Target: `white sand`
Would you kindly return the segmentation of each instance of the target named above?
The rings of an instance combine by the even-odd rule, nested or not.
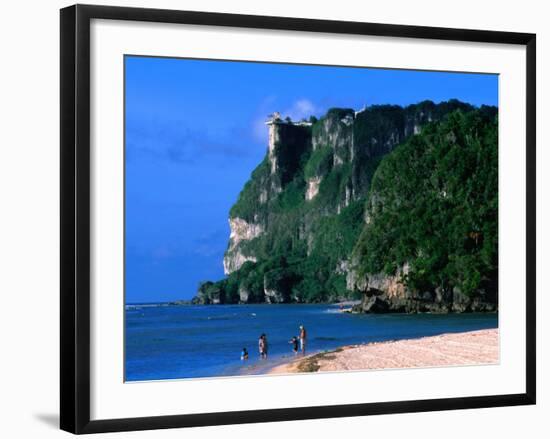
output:
[[[321,353],[299,358],[283,365],[274,368],[268,373],[277,374],[320,371],[335,371],[377,369],[422,367],[464,365],[493,364],[499,362],[499,334],[498,329],[484,330],[435,336],[397,341],[373,343],[362,345],[346,346],[331,352]]]

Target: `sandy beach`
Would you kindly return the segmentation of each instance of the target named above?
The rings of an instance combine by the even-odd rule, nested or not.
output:
[[[498,329],[483,330],[460,333],[452,333],[435,336],[404,340],[373,343],[341,347],[333,351],[314,354],[294,359],[288,363],[276,367],[270,370],[269,374],[287,374],[291,373],[377,369],[466,365],[493,364],[499,362],[499,334]]]

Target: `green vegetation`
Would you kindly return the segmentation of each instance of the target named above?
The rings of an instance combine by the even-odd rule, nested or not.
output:
[[[354,110],[350,108],[330,108],[327,112],[326,118],[333,118],[339,120],[344,118],[345,116],[354,114]]]
[[[460,111],[453,112],[441,124],[430,124],[418,135],[411,138],[383,159],[375,174],[367,207],[370,219],[363,231],[354,251],[360,275],[383,272],[391,276],[407,262],[411,270],[404,280],[411,290],[432,291],[439,287],[445,290],[455,287],[468,296],[497,282],[498,234],[498,140],[498,127],[494,112],[484,108],[479,111],[464,113]]]
[[[270,172],[270,167],[268,157],[266,156],[253,172],[249,181],[245,185],[239,196],[238,200],[232,207],[229,213],[230,217],[239,217],[248,221],[252,220],[255,213],[257,213],[259,195],[269,182]]]
[[[333,158],[333,149],[329,146],[322,146],[312,152],[305,164],[304,173],[306,180],[317,176],[321,176],[327,174],[330,170],[332,166]]]
[[[454,286],[467,295],[474,295],[479,289],[496,290],[498,181],[496,107],[482,107],[478,109],[456,100],[437,104],[426,101],[405,108],[387,105],[372,106],[355,115],[352,109],[331,109],[320,119],[311,118],[312,127],[283,124],[277,126],[278,138],[273,149],[253,172],[230,211],[230,216],[262,227],[262,232],[255,239],[243,239],[226,253],[226,258],[233,258],[237,254],[256,260],[246,262],[222,280],[200,284],[197,300],[204,303],[273,302],[322,302],[361,297],[361,293],[347,289],[346,276],[351,270],[363,278],[373,274],[395,275],[406,263],[410,269],[404,281],[409,289],[418,291],[451,290]],[[308,181],[314,177],[320,180],[318,191],[312,199],[306,199]]]

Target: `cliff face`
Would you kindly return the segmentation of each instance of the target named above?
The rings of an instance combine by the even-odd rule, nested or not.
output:
[[[479,111],[452,113],[442,122],[426,126],[422,133],[407,140],[386,157],[377,169],[366,204],[365,225],[352,254],[347,280],[349,288],[356,288],[364,293],[362,303],[355,309],[364,312],[444,312],[493,311],[497,309],[498,271],[498,129],[495,108],[482,107]]]
[[[294,125],[281,120],[276,120],[269,124],[268,149],[266,157],[254,172],[251,179],[242,191],[239,201],[242,205],[237,204],[233,209],[229,219],[229,223],[231,232],[228,247],[224,259],[224,270],[227,275],[237,270],[247,261],[257,262],[257,256],[252,252],[246,250],[247,243],[261,236],[268,229],[269,209],[270,202],[278,197],[283,190],[293,179],[300,169],[302,157],[311,151],[311,127],[307,125]]]
[[[380,313],[395,312],[414,313],[425,312],[438,313],[461,312],[487,312],[496,311],[498,307],[497,292],[496,285],[491,288],[477,290],[475,295],[468,295],[461,292],[460,288],[456,287],[446,289],[440,286],[433,288],[419,289],[411,288],[406,285],[406,278],[410,269],[409,263],[402,266],[394,274],[378,273],[357,277],[357,271],[351,270],[347,273],[349,289],[363,292],[361,302],[353,307],[353,312],[370,313]]]
[[[426,125],[435,125],[457,109],[463,114],[479,111],[469,105],[456,101],[437,104],[428,101],[406,107],[384,105],[369,107],[357,112],[351,109],[331,109],[320,120],[296,124],[275,117],[268,122],[269,140],[265,158],[252,174],[229,213],[231,233],[224,261],[224,267],[227,278],[219,282],[202,284],[199,296],[204,303],[266,302],[270,303],[327,301],[360,296],[364,304],[356,309],[363,311],[420,311],[425,309],[416,305],[419,293],[427,302],[435,303],[439,297],[447,304],[449,295],[437,293],[435,288],[430,288],[431,300],[422,288],[409,286],[405,280],[409,269],[414,274],[418,268],[412,263],[407,265],[405,261],[391,269],[374,271],[364,264],[364,240],[371,221],[379,222],[376,212],[385,193],[371,190],[371,183],[381,161],[412,136],[421,132]],[[446,309],[459,311],[458,305]]]
[[[244,241],[250,241],[260,236],[264,231],[264,227],[260,224],[249,223],[245,220],[237,217],[229,219],[230,229],[231,230],[228,248],[224,260],[224,270],[225,274],[229,274],[240,268],[245,262],[249,261],[256,262],[256,257],[253,255],[244,255],[240,250],[240,243]]]

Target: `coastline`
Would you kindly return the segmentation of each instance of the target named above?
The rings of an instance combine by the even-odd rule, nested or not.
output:
[[[376,342],[366,344],[343,346],[331,351],[312,354],[293,359],[268,371],[268,374],[288,374],[314,372],[408,368],[423,367],[452,366],[495,364],[499,362],[499,328],[455,333],[445,333],[440,335],[394,341]]]

